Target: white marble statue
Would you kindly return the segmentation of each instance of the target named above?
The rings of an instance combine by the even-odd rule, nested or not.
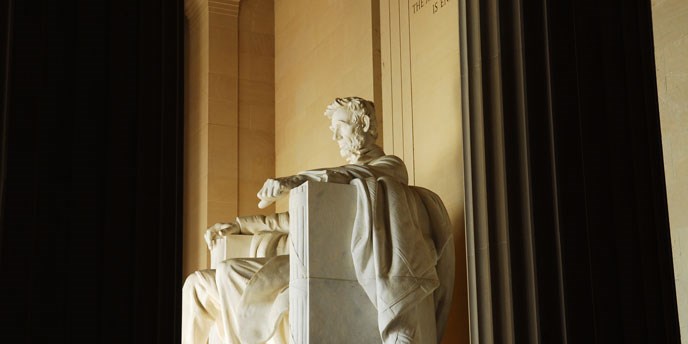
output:
[[[357,213],[352,232],[351,252],[357,279],[377,311],[381,343],[416,343],[419,319],[435,317],[437,337],[426,343],[439,343],[444,330],[450,306],[454,279],[454,250],[450,224],[446,210],[437,196],[425,189],[409,186],[406,167],[398,157],[387,155],[374,143],[377,136],[373,103],[357,97],[337,98],[324,112],[331,121],[330,128],[343,156],[350,164],[344,166],[306,171],[293,176],[267,180],[258,194],[260,207],[264,208],[306,181],[352,184],[358,189]],[[226,343],[288,343],[288,310],[289,256],[283,254],[268,258],[227,259],[214,270],[197,271],[188,277],[183,288],[182,326],[182,342],[205,344],[212,324],[217,324],[220,335]],[[205,238],[210,248],[218,237],[235,233],[253,234],[262,244],[255,246],[266,248],[274,253],[286,253],[285,242],[290,217],[285,213],[268,216],[239,217],[234,223],[217,224],[207,230]],[[434,314],[418,314],[416,304],[430,296],[434,305]]]

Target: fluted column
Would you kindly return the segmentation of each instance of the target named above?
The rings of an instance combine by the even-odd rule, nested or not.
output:
[[[646,342],[679,343],[679,337],[661,149],[648,0],[603,1],[583,0],[460,0],[461,48],[466,190],[466,239],[472,343],[585,343]]]

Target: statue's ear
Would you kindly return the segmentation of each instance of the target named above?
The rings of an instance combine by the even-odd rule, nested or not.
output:
[[[363,122],[363,132],[368,132],[370,127],[370,118],[367,116],[362,116]]]

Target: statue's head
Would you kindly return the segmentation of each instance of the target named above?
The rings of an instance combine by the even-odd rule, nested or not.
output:
[[[367,100],[357,97],[348,97],[344,98],[336,98],[327,108],[324,113],[331,121],[330,129],[333,133],[333,138],[338,144],[340,148],[340,154],[350,163],[357,163],[365,149],[374,146],[377,137],[377,133],[374,104]]]

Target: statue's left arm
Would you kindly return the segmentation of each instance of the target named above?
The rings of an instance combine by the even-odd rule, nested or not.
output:
[[[240,234],[255,234],[267,232],[274,232],[289,233],[289,215],[288,211],[283,213],[278,213],[267,215],[240,216],[235,219],[240,229]]]

